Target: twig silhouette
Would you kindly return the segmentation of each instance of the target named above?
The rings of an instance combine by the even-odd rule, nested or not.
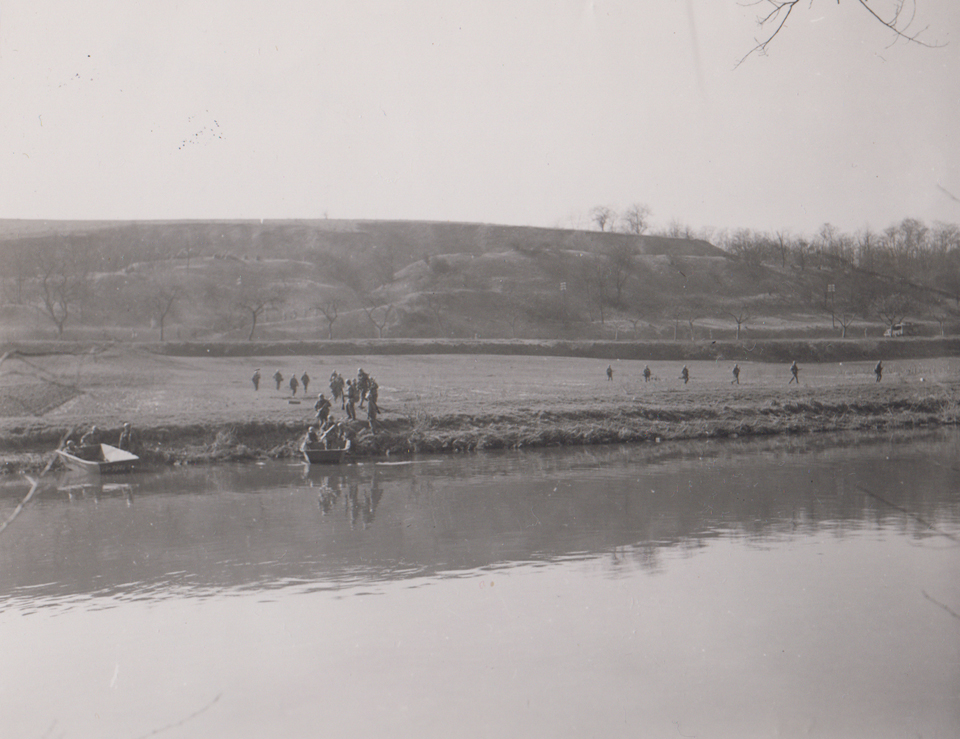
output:
[[[221,697],[223,693],[219,693],[207,704],[188,716],[179,721],[159,728],[142,735],[139,739],[145,739],[148,737],[154,736],[160,733],[183,725],[189,721],[197,717],[212,707]]]
[[[960,538],[952,534],[945,532],[916,514],[898,505],[859,485],[855,488],[869,496],[903,513],[942,536],[949,538],[955,542],[960,543]]]

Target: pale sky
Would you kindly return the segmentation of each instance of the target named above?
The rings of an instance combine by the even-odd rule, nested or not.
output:
[[[650,205],[655,227],[676,219],[693,226],[814,231],[825,221],[851,232],[866,225],[879,230],[905,217],[960,222],[960,205],[939,188],[960,196],[960,1],[918,0],[913,26],[934,49],[898,42],[853,0],[800,3],[767,55],[736,63],[754,44],[759,9],[732,0],[445,0],[183,0],[175,2],[8,0],[0,5],[0,218],[101,219],[351,218],[462,221],[539,226],[572,225],[596,204],[621,209],[636,201]],[[881,12],[891,1],[870,0]]]

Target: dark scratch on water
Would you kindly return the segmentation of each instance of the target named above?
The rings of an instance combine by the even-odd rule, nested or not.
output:
[[[944,610],[956,619],[960,620],[960,614],[954,611],[948,606],[938,601],[930,596],[927,592],[922,590],[921,592],[926,599],[938,606]]]
[[[945,532],[916,514],[894,503],[857,484],[857,489],[871,497],[903,513],[940,535],[949,538],[954,541],[960,543],[960,538],[952,534]]]

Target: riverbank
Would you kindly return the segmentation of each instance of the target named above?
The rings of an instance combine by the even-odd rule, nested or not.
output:
[[[134,425],[147,464],[184,464],[296,457],[298,441],[313,415],[313,401],[321,390],[329,395],[329,374],[335,370],[349,377],[361,366],[378,380],[383,413],[373,434],[364,419],[349,423],[358,458],[489,449],[677,440],[942,426],[960,424],[960,358],[886,359],[882,383],[875,382],[873,361],[801,364],[799,387],[783,363],[740,362],[740,384],[731,384],[733,360],[656,361],[540,356],[466,355],[370,355],[239,357],[182,357],[116,347],[91,355],[46,355],[7,359],[0,386],[0,462],[7,471],[27,471],[41,466],[66,432],[96,424],[109,442],[125,421]],[[293,394],[285,380],[278,389],[270,378],[278,369],[285,378],[307,372],[312,379],[307,394]],[[257,367],[264,377],[257,391],[250,378]],[[690,369],[690,383],[678,379],[683,363]],[[652,369],[649,383],[641,374],[645,365]],[[336,406],[334,416],[342,420],[346,414]]]

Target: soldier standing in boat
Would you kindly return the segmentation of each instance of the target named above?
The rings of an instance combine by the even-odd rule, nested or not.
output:
[[[100,449],[101,440],[98,428],[94,424],[90,430],[81,437],[80,443],[79,456],[91,460],[95,460],[99,458],[101,453],[101,447]]]

